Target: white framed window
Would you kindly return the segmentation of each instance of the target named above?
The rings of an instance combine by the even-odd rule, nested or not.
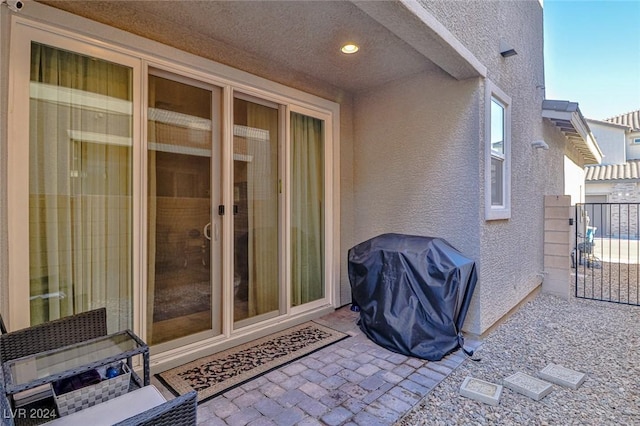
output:
[[[486,80],[485,109],[485,119],[486,123],[485,138],[485,220],[509,219],[511,215],[511,111],[511,98],[490,81]]]

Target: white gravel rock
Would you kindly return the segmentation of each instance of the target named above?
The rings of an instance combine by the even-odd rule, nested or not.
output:
[[[473,358],[481,358],[477,363],[468,359],[441,383],[396,424],[404,426],[419,425],[640,425],[640,307],[573,298],[567,301],[547,294],[540,294],[528,302],[484,339]],[[586,381],[576,390],[554,385],[552,393],[537,401],[505,388],[498,406],[492,406],[460,396],[459,389],[465,377],[469,376],[496,383],[519,371],[537,377],[537,373],[551,362],[587,374]]]

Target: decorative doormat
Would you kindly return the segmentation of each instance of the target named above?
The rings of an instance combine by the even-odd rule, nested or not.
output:
[[[196,390],[198,394],[198,401],[203,402],[257,377],[334,343],[347,338],[347,334],[331,329],[313,322],[308,322],[259,339],[258,339],[194,361],[156,375],[169,389],[177,395],[184,394],[192,390]]]

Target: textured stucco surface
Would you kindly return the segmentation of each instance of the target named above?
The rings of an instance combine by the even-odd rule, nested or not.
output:
[[[458,81],[443,73],[417,75],[356,96],[354,112],[355,122],[354,170],[355,208],[356,213],[354,243],[358,243],[382,233],[392,232],[442,237],[469,256],[477,257],[478,239],[477,229],[479,201],[477,195],[479,182],[478,175],[479,84],[477,79]]]
[[[341,101],[340,158],[340,248],[339,262],[340,268],[340,298],[338,305],[342,306],[351,303],[351,291],[347,273],[347,251],[354,244],[352,244],[355,225],[354,220],[354,184],[353,163],[354,151],[353,144],[354,140],[353,129],[353,97],[346,97]]]
[[[626,148],[626,160],[636,159],[640,159],[640,144],[633,143],[634,138],[640,138],[640,132],[627,132],[626,135],[626,140],[625,144]]]
[[[478,79],[458,81],[443,73],[417,75],[356,96],[354,112],[355,128],[354,160],[355,222],[354,244],[387,232],[442,237],[468,257],[479,259],[480,238],[478,228],[480,201],[478,195],[480,182],[479,163],[480,100],[482,96],[482,89]],[[473,305],[467,318],[478,316],[477,306]]]
[[[588,124],[603,154],[602,164],[621,164],[627,161],[626,144],[625,128],[619,126],[592,120],[588,120]]]
[[[564,193],[562,177],[565,145],[565,139],[553,126],[541,120],[541,104],[544,97],[543,36],[542,8],[536,0],[514,2],[502,1],[480,2],[465,2],[462,8],[460,2],[422,1],[423,5],[435,16],[488,68],[487,77],[511,98],[512,135],[511,218],[507,220],[485,221],[482,214],[478,224],[480,237],[479,250],[479,279],[470,314],[465,325],[466,330],[480,334],[513,308],[541,283],[543,275],[543,208],[544,196]],[[504,59],[499,53],[499,40],[504,40],[519,53],[515,56]],[[548,151],[532,149],[531,142],[543,138],[550,146]],[[480,178],[484,175],[484,145],[481,143],[481,166],[478,171]],[[484,198],[484,189],[482,185],[477,195],[481,203]],[[484,122],[484,115],[481,110],[480,123]],[[485,132],[481,127],[481,140]]]

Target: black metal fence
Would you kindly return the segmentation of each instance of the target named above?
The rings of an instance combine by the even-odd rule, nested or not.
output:
[[[633,305],[640,305],[640,234],[640,203],[586,203],[576,205],[576,216],[575,243],[572,255],[572,266],[575,270],[575,297]]]

